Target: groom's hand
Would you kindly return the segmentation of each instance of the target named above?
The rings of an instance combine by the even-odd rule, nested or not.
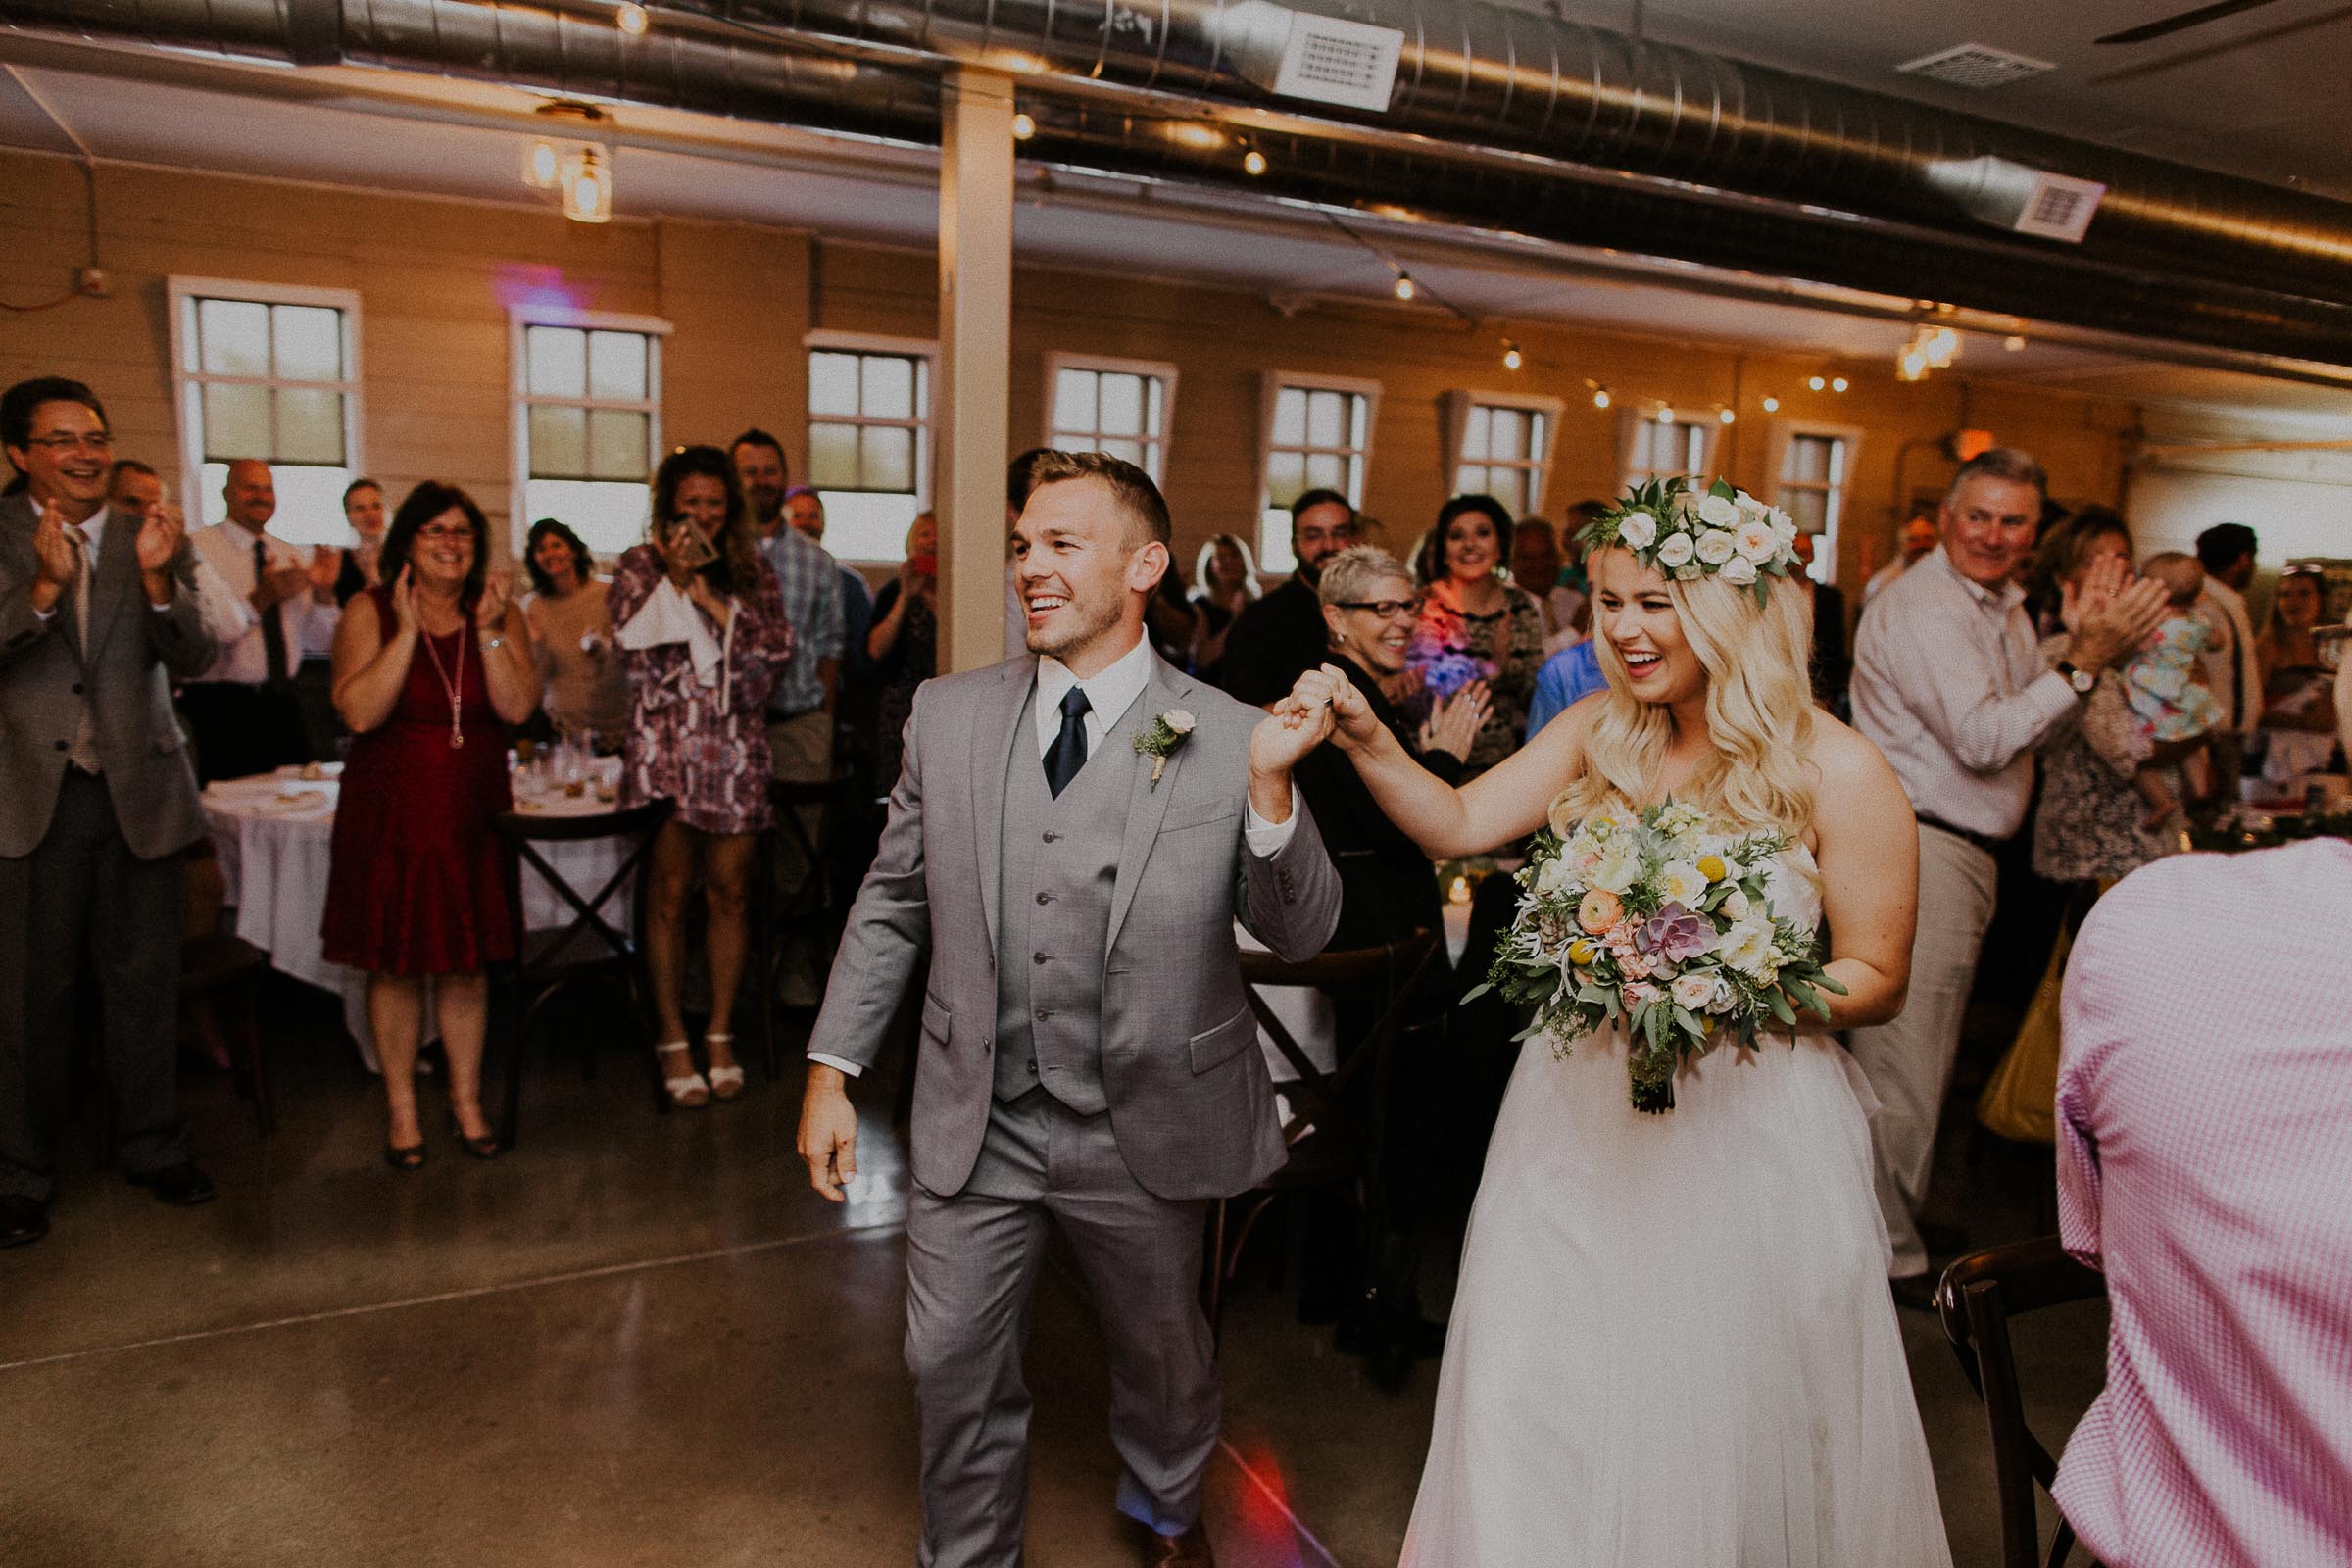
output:
[[[1332,732],[1332,715],[1328,707],[1307,710],[1294,708],[1279,710],[1259,721],[1251,735],[1249,756],[1250,802],[1263,820],[1277,824],[1287,820],[1292,809],[1292,769]]]
[[[808,1164],[811,1186],[830,1201],[843,1202],[845,1184],[857,1174],[856,1151],[858,1127],[855,1109],[846,1092],[846,1076],[840,1069],[817,1062],[809,1063],[797,1141],[798,1152]]]

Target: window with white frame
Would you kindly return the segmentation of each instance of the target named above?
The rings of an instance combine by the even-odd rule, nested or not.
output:
[[[1861,432],[1855,427],[1800,424],[1785,420],[1774,423],[1768,468],[1775,477],[1774,504],[1793,518],[1799,531],[1817,536],[1811,574],[1818,583],[1835,583],[1838,533],[1844,500]]]
[[[650,502],[649,482],[660,447],[661,355],[668,323],[655,318],[565,311],[517,311],[512,318],[515,485],[508,534],[518,551],[532,522],[552,516],[570,526],[596,555],[608,561],[645,539]]]
[[[929,341],[819,332],[808,336],[808,481],[826,503],[826,547],[841,560],[893,564],[905,559],[905,538],[915,516],[930,506],[934,456],[931,415],[937,345]]]
[[[1517,518],[1539,514],[1543,507],[1551,454],[1562,405],[1559,399],[1457,390],[1447,394],[1447,445],[1450,493],[1493,495]]]
[[[1046,446],[1066,451],[1097,451],[1131,462],[1163,484],[1178,368],[1170,364],[1095,358],[1054,353],[1046,355],[1046,379],[1049,401]]]
[[[1679,476],[1703,482],[1709,473],[1720,422],[1665,419],[1628,410],[1621,422],[1621,463],[1628,488],[1652,480]]]
[[[225,517],[223,487],[229,462],[257,458],[270,465],[277,499],[271,531],[298,544],[351,543],[340,503],[342,491],[358,470],[360,442],[359,296],[353,292],[173,276],[168,285],[183,499],[190,514],[210,524]]]
[[[1345,495],[1353,506],[1361,506],[1380,388],[1378,381],[1267,371],[1262,382],[1261,519],[1257,554],[1261,571],[1271,574],[1287,573],[1297,566],[1290,546],[1291,504],[1305,491],[1326,487]]]

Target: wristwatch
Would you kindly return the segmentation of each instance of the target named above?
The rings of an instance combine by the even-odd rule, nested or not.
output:
[[[2091,672],[2083,670],[2065,661],[2060,661],[2053,666],[2056,672],[2065,678],[2074,692],[2079,697],[2087,695],[2095,688],[2096,678]]]

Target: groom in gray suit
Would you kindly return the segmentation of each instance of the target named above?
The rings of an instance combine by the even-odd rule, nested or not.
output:
[[[1246,1190],[1284,1161],[1271,1089],[1239,972],[1234,918],[1291,959],[1318,953],[1337,924],[1340,886],[1290,771],[1329,731],[1329,713],[1272,719],[1170,669],[1144,639],[1145,612],[1168,561],[1169,514],[1153,482],[1133,465],[1096,454],[1046,453],[1012,540],[1031,657],[929,682],[918,691],[880,853],[856,902],[812,1039],[799,1143],[815,1187],[834,1201],[856,1169],[857,1121],[844,1086],[873,1060],[888,1020],[930,948],[912,1114],[906,1357],[917,1387],[922,1463],[921,1568],[1008,1568],[1022,1560],[1030,1400],[1021,1366],[1049,1222],[1063,1233],[1091,1286],[1112,1364],[1111,1439],[1124,1464],[1117,1507],[1140,1527],[1150,1563],[1211,1563],[1199,1514],[1221,1409],[1209,1334],[1198,1300],[1206,1201]]]

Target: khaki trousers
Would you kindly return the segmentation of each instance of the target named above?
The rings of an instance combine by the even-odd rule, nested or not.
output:
[[[1938,1123],[1984,936],[1994,913],[1998,870],[1993,856],[1966,840],[1924,823],[1921,827],[1918,915],[1906,1006],[1889,1023],[1853,1032],[1851,1050],[1882,1105],[1872,1123],[1876,1189],[1892,1249],[1889,1277],[1919,1275],[1930,1263],[1916,1224],[1933,1166]]]

